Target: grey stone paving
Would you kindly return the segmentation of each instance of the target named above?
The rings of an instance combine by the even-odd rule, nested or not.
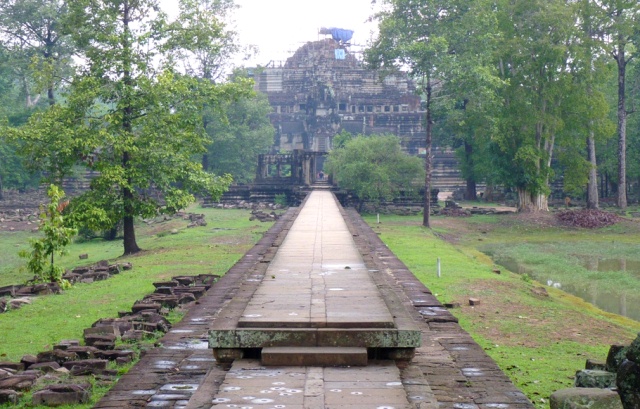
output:
[[[158,407],[198,409],[205,408],[296,408],[343,408],[490,409],[533,409],[531,402],[515,387],[498,367],[457,323],[457,319],[446,310],[423,284],[398,260],[354,211],[339,208],[365,269],[371,273],[373,283],[385,296],[388,311],[394,316],[402,309],[408,324],[422,333],[422,343],[411,362],[395,365],[393,361],[370,360],[367,367],[335,368],[307,367],[263,367],[257,359],[236,360],[230,368],[217,365],[207,347],[208,334],[214,328],[213,317],[236,326],[240,319],[220,313],[238,298],[246,298],[258,289],[258,284],[271,276],[267,271],[284,242],[299,209],[293,209],[270,230],[261,241],[216,284],[161,341],[162,346],[147,353],[95,407],[100,408],[125,408]],[[239,303],[233,313],[241,316],[248,303]],[[340,249],[331,249],[331,255],[338,254]],[[340,287],[332,283],[324,288]],[[321,328],[306,328],[317,332]]]

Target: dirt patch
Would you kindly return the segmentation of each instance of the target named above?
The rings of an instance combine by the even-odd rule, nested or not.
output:
[[[479,305],[469,306],[468,297],[456,299],[465,315],[469,316],[479,334],[497,344],[508,346],[542,347],[554,342],[573,341],[594,346],[620,343],[622,339],[632,341],[629,333],[620,327],[603,319],[592,317],[587,318],[583,312],[564,308],[555,299],[534,293],[535,285],[529,288],[530,294],[521,294],[522,287],[519,283],[492,281],[477,281],[467,287],[468,293],[481,300]],[[528,331],[518,331],[519,326],[526,326]],[[571,325],[564,325],[570,321]]]

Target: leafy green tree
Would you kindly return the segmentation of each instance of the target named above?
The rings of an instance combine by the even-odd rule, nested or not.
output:
[[[74,40],[83,52],[85,63],[69,86],[64,105],[54,105],[41,114],[33,115],[26,127],[10,131],[14,138],[26,141],[25,151],[34,163],[49,171],[50,177],[58,177],[69,172],[72,167],[78,165],[97,171],[99,176],[92,180],[90,190],[72,201],[74,221],[96,230],[106,230],[122,220],[124,255],[140,251],[136,241],[134,220],[136,216],[146,217],[183,208],[195,199],[193,194],[198,192],[219,197],[232,181],[229,175],[215,176],[204,171],[195,158],[204,152],[206,140],[201,114],[204,106],[213,106],[251,94],[251,84],[243,79],[220,85],[179,74],[175,69],[176,47],[187,47],[189,42],[173,40],[187,36],[179,27],[167,23],[155,0],[77,0],[70,4],[70,25],[74,27]],[[183,29],[200,38],[209,38],[214,36],[205,25],[187,26]]]
[[[0,0],[0,31],[3,35],[4,47],[9,51],[8,55],[15,73],[20,77],[27,106],[30,107],[38,103],[40,90],[46,90],[48,104],[52,106],[55,102],[55,91],[70,73],[71,56],[73,52],[69,35],[65,33],[63,22],[68,11],[67,1],[61,0]]]
[[[401,192],[407,192],[416,191],[415,182],[424,176],[423,164],[421,159],[408,155],[402,151],[399,138],[392,135],[378,135],[364,136],[360,135],[346,141],[343,147],[336,148],[330,152],[324,166],[325,170],[330,174],[340,187],[354,192],[359,199],[361,206],[364,201],[378,202],[391,200]]]
[[[30,239],[31,251],[23,250],[19,253],[20,257],[28,259],[26,269],[33,274],[36,281],[41,282],[55,282],[63,284],[62,276],[64,272],[63,268],[55,264],[55,256],[61,256],[67,253],[66,248],[71,242],[72,238],[77,234],[77,229],[66,226],[62,212],[68,202],[63,202],[64,196],[64,192],[55,185],[50,185],[48,192],[50,200],[49,204],[41,207],[40,222],[40,230],[45,237]]]
[[[206,154],[206,161],[203,165],[205,169],[217,174],[230,174],[236,183],[244,183],[252,181],[255,176],[258,155],[267,152],[273,143],[275,131],[269,120],[268,115],[272,110],[266,95],[258,94],[226,103],[217,114],[210,111],[205,113],[206,131],[211,141]]]
[[[518,210],[548,210],[549,183],[553,175],[551,164],[558,138],[566,137],[564,118],[565,97],[570,90],[573,78],[569,63],[575,56],[576,21],[574,4],[559,0],[523,0],[499,2],[498,13],[499,25],[505,40],[499,54],[499,63],[501,78],[510,85],[501,91],[502,104],[500,131],[493,139],[498,145],[502,154],[511,160],[506,164],[510,171],[502,173],[508,178],[503,183],[518,190]]]
[[[617,106],[618,164],[618,188],[617,205],[622,209],[627,208],[626,175],[627,119],[629,112],[627,105],[627,67],[636,55],[640,37],[640,3],[634,0],[605,0],[592,2],[600,8],[598,27],[602,29],[604,33],[601,43],[606,52],[613,57],[617,66],[618,80],[617,92],[618,98]]]
[[[431,152],[433,133],[433,107],[435,92],[442,86],[444,73],[455,55],[448,54],[448,44],[446,36],[446,20],[453,14],[457,2],[445,0],[383,0],[383,11],[376,16],[379,22],[379,34],[365,54],[365,59],[372,68],[392,71],[406,66],[419,81],[425,100],[425,146],[426,150],[425,161],[425,187],[423,225],[429,228],[432,156]]]

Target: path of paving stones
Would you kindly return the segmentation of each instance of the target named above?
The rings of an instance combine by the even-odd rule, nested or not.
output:
[[[234,297],[245,280],[262,280],[301,209],[289,210],[237,264],[231,268],[161,341],[161,346],[146,354],[95,407],[102,408],[164,407],[175,408],[313,409],[330,408],[395,408],[516,409],[533,408],[532,404],[508,379],[497,366],[458,324],[456,319],[406,267],[380,240],[355,211],[338,208],[338,213],[330,217],[343,217],[367,271],[377,272],[372,276],[377,285],[384,283],[402,303],[422,333],[422,346],[416,349],[416,355],[412,361],[399,364],[386,360],[370,360],[366,367],[334,368],[308,367],[262,367],[258,359],[236,360],[230,367],[217,365],[208,346],[208,335],[215,315]],[[340,255],[337,248],[333,256]]]

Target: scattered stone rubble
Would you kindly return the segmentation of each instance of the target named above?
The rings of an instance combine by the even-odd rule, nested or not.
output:
[[[230,209],[240,209],[263,210],[278,210],[283,209],[286,207],[279,204],[264,202],[254,202],[243,200],[232,202],[215,202],[208,205],[203,204],[203,207],[208,207]]]
[[[118,318],[100,319],[84,331],[83,337],[84,345],[78,340],[62,340],[49,351],[40,352],[37,356],[25,354],[19,362],[0,362],[0,404],[16,404],[25,391],[38,390],[32,394],[32,404],[48,406],[71,405],[89,402],[91,395],[91,384],[87,381],[91,377],[98,383],[111,383],[116,380],[117,371],[108,367],[110,362],[120,365],[126,364],[137,358],[136,353],[132,347],[134,343],[155,339],[157,333],[167,333],[172,326],[165,317],[170,310],[193,302],[203,295],[216,281],[220,276],[205,274],[196,276],[177,276],[168,281],[155,283],[156,291],[133,304],[131,311],[120,312]],[[126,342],[116,346],[119,340]]]
[[[0,313],[13,309],[17,309],[27,304],[31,304],[31,297],[61,293],[61,287],[56,283],[38,283],[36,284],[27,284],[23,285],[19,284],[0,287]],[[104,260],[89,266],[76,267],[72,270],[65,272],[62,278],[67,280],[71,283],[89,283],[108,279],[111,275],[118,274],[122,271],[132,269],[131,262],[110,264],[108,261]]]
[[[557,391],[550,397],[550,409],[584,408],[599,409],[635,409],[640,408],[640,333],[637,338],[629,345],[612,345],[605,362],[596,361],[591,359],[587,360],[585,369],[577,371],[575,379],[575,387]]]
[[[252,210],[251,213],[250,221],[258,220],[261,222],[269,222],[278,220],[280,216],[274,212],[267,213],[261,210]]]

